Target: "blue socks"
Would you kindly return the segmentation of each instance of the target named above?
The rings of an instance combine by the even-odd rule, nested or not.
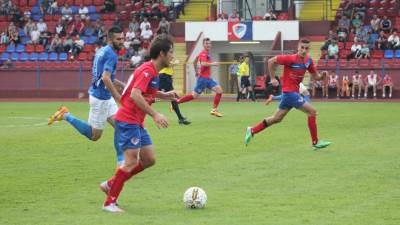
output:
[[[83,135],[87,137],[90,140],[92,140],[92,127],[87,123],[86,122],[74,117],[71,113],[67,113],[64,115],[64,119],[68,122],[77,130]]]

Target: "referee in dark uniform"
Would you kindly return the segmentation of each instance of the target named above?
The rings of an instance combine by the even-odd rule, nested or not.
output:
[[[173,85],[173,77],[172,77],[174,72],[173,69],[173,63],[171,63],[171,65],[172,66],[163,68],[159,73],[159,90],[166,92],[174,90]],[[172,108],[175,112],[179,120],[179,124],[188,125],[192,122],[189,121],[184,117],[182,115],[179,108],[178,103],[174,100],[175,101],[171,101],[171,104]]]

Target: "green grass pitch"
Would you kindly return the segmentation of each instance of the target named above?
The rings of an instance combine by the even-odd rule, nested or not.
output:
[[[168,129],[158,130],[150,118],[145,121],[157,151],[157,162],[155,166],[141,173],[126,184],[119,201],[125,213],[118,215],[102,212],[101,207],[105,197],[98,187],[99,183],[113,175],[115,164],[112,127],[107,126],[103,137],[97,142],[89,142],[64,121],[47,127],[47,118],[61,103],[0,103],[0,224],[9,225],[101,224],[168,225],[324,225],[400,225],[400,103],[314,103],[319,113],[317,124],[320,138],[334,142],[329,148],[318,151],[312,151],[306,117],[303,113],[295,110],[289,113],[283,122],[258,134],[246,149],[243,140],[246,127],[257,123],[264,117],[276,111],[277,102],[269,106],[251,103],[222,102],[220,108],[224,118],[216,118],[209,115],[211,102],[194,102],[181,105],[182,112],[193,122],[191,126],[178,126],[175,114],[168,112],[168,103],[157,103],[153,107],[168,116],[171,125]],[[191,186],[200,186],[207,192],[208,200],[206,208],[201,210],[190,210],[183,207],[182,199],[184,191]],[[88,106],[87,102],[71,103],[67,104],[74,116],[87,119]]]

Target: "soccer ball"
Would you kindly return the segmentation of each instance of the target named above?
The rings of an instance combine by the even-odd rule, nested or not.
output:
[[[199,208],[204,208],[206,204],[207,200],[207,196],[205,192],[202,188],[198,187],[191,187],[185,191],[183,198],[184,204],[186,208],[196,209]]]

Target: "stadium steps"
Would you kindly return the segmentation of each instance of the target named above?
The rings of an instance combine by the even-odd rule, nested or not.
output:
[[[191,0],[185,7],[185,15],[181,14],[179,19],[177,19],[178,22],[191,21],[204,21],[209,16],[210,6],[212,1],[210,0]]]
[[[322,2],[316,1],[304,1],[304,3],[303,7],[300,12],[299,20],[323,20],[324,15],[323,8],[324,7]],[[333,21],[335,20],[336,11],[340,4],[340,0],[332,0],[332,9],[334,10],[329,10],[329,6],[328,9],[328,20]]]
[[[174,89],[179,93],[183,93],[184,89],[184,63],[187,57],[186,52],[186,43],[175,43],[174,46],[174,59],[178,60],[181,62],[180,63],[174,66],[174,78],[173,76],[174,82]]]

